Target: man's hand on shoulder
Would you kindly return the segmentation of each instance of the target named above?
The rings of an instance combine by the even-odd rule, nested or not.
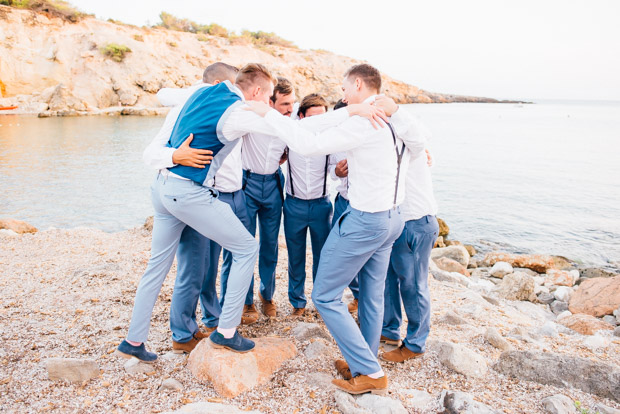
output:
[[[190,134],[189,136],[178,149],[173,152],[172,159],[174,164],[198,168],[205,168],[205,164],[210,164],[213,157],[213,152],[209,150],[191,148],[190,145],[193,139],[193,134]]]
[[[381,121],[388,122],[387,117],[383,109],[377,107],[370,104],[363,103],[361,104],[351,104],[346,107],[346,109],[349,113],[350,117],[351,116],[357,115],[368,119],[371,123],[376,130],[380,127],[384,127]]]
[[[382,109],[388,117],[391,117],[394,113],[398,111],[399,107],[398,106],[393,99],[383,95],[375,97],[374,105],[378,108]]]
[[[348,176],[348,164],[346,159],[340,161],[336,164],[335,171],[336,176],[343,178]]]

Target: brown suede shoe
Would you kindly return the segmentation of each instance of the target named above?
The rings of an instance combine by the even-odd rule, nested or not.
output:
[[[335,362],[335,366],[339,375],[340,375],[346,380],[350,380],[352,377],[352,375],[348,365],[346,361],[342,360],[336,360]]]
[[[383,395],[387,394],[388,380],[386,375],[377,379],[370,378],[369,376],[363,375],[359,375],[349,380],[345,380],[335,379],[331,381],[337,388],[350,394],[361,394],[369,392],[373,394]]]
[[[305,313],[305,308],[294,308],[293,312],[291,314],[292,317],[303,317]]]
[[[401,341],[400,339],[396,340],[388,338],[382,335],[381,334],[380,341],[388,345],[399,346],[401,345]]]
[[[392,351],[383,353],[380,358],[385,361],[397,363],[401,363],[407,360],[423,356],[423,353],[416,353],[410,350],[403,344],[400,347]]]
[[[217,329],[217,326],[213,327],[209,327],[205,326],[203,328],[203,334],[207,337],[214,331]]]
[[[188,342],[182,343],[172,340],[173,346],[172,344],[173,353],[177,354],[190,353],[202,339],[203,339],[209,336],[199,330],[193,336]]]
[[[259,316],[254,304],[250,305],[244,305],[241,321],[242,324],[247,325],[252,324],[258,321]]]
[[[348,312],[352,314],[358,311],[358,299],[353,299],[348,305]]]
[[[269,318],[273,318],[277,316],[276,306],[275,305],[272,301],[268,301],[264,299],[260,293],[259,294],[262,306],[261,309],[263,314]]]

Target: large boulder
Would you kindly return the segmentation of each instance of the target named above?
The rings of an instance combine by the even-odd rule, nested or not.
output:
[[[566,396],[561,394],[554,395],[544,398],[541,402],[546,413],[549,414],[569,414],[576,413],[576,408],[574,403],[572,399]]]
[[[66,380],[72,382],[83,382],[99,376],[100,374],[100,368],[96,361],[89,359],[61,358],[50,358],[45,361],[48,374],[49,380]]]
[[[498,278],[503,278],[505,275],[510,274],[514,272],[513,268],[509,263],[505,262],[496,262],[492,267],[489,272],[491,276]]]
[[[583,358],[544,352],[522,351],[507,351],[502,353],[494,369],[500,373],[515,377],[520,380],[533,381],[541,384],[559,387],[574,388],[593,394],[620,402],[620,369],[616,366],[602,363]]]
[[[35,233],[39,230],[33,226],[23,221],[10,219],[0,219],[0,230],[3,229],[14,231],[14,232],[19,234],[30,233]]]
[[[336,404],[341,413],[346,414],[406,414],[407,411],[400,401],[387,397],[369,394],[365,394],[357,397],[339,390],[338,389],[335,393]]]
[[[456,391],[451,391],[445,390],[440,396],[440,403],[443,407],[443,411],[440,411],[440,414],[499,414],[502,412],[493,409],[484,404],[474,400],[472,395],[467,393]]]
[[[466,248],[460,245],[447,246],[449,247],[439,248],[433,249],[431,253],[431,258],[434,260],[439,259],[445,257],[456,261],[460,263],[463,267],[467,268],[469,261],[470,257],[468,252]]]
[[[487,362],[483,356],[461,345],[448,342],[437,342],[438,347],[437,351],[440,362],[449,368],[459,373],[468,377],[482,377],[487,373],[488,369]]]
[[[494,293],[503,298],[509,300],[521,300],[534,301],[536,300],[535,289],[535,282],[531,275],[521,272],[516,272],[506,275],[501,281],[493,290]]]
[[[605,315],[611,315],[620,305],[620,275],[612,278],[597,278],[589,279],[580,284],[578,288],[572,296],[569,302],[569,310],[574,313],[583,313],[599,317]]]
[[[242,354],[223,349],[213,347],[210,341],[205,340],[200,342],[192,352],[188,360],[188,368],[198,380],[210,382],[218,393],[225,398],[232,398],[260,384],[268,381],[274,372],[280,368],[283,363],[296,355],[295,345],[290,341],[282,338],[269,337],[253,339],[256,345],[252,351]]]
[[[582,314],[574,314],[558,320],[558,323],[584,335],[593,335],[600,330],[613,330],[614,326],[590,315]]]
[[[492,266],[497,262],[506,262],[515,267],[527,268],[535,271],[539,273],[545,273],[550,269],[565,269],[570,267],[571,263],[566,259],[559,256],[519,254],[512,254],[500,252],[491,252],[486,255],[481,265],[489,267]]]
[[[568,271],[566,270],[561,270],[551,269],[547,271],[547,276],[544,282],[544,286],[561,286],[572,287],[579,278],[579,273],[576,269]]]

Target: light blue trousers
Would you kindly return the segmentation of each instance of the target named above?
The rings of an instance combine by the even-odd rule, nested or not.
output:
[[[127,340],[142,342],[147,340],[153,308],[162,285],[172,265],[183,229],[188,225],[206,237],[216,242],[232,253],[233,259],[224,306],[220,317],[219,326],[223,328],[235,328],[240,323],[244,299],[248,289],[253,269],[258,253],[258,244],[235,215],[229,206],[217,199],[217,191],[202,186],[191,181],[158,175],[152,187],[152,202],[155,209],[151,254],[147,268],[138,285]]]
[[[305,308],[307,301],[305,294],[306,266],[306,248],[308,232],[310,236],[313,257],[312,278],[314,283],[320,261],[321,251],[330,232],[330,226],[332,214],[332,204],[328,197],[306,200],[287,195],[284,204],[284,230],[288,253],[288,294],[291,305],[296,308]]]
[[[258,219],[259,240],[260,246],[258,264],[260,283],[260,294],[266,300],[271,301],[275,292],[276,272],[279,245],[278,240],[282,216],[284,175],[279,167],[276,173],[264,175],[244,171],[244,190],[246,198],[247,213],[249,218],[249,230],[252,235],[256,235]],[[249,305],[253,304],[254,282],[253,278],[247,294],[245,304]]]
[[[416,353],[425,353],[425,346],[430,330],[430,318],[431,314],[430,299],[430,293],[428,283],[428,270],[431,251],[438,236],[439,226],[435,216],[429,215],[416,220],[411,220],[406,222],[403,232],[394,244],[388,269],[385,290],[384,314],[382,335],[394,340],[401,339],[400,328],[402,323],[401,298],[408,318],[407,335],[403,342],[406,347]]]
[[[376,213],[367,213],[349,207],[332,229],[321,253],[321,259],[312,294],[313,301],[348,364],[353,376],[367,375],[381,370],[377,357],[383,317],[384,286],[392,245],[402,231],[404,225],[398,208]],[[359,329],[342,300],[344,290],[358,273],[360,286],[358,311]]]
[[[220,245],[213,241],[208,239],[187,225],[182,233],[177,252],[177,274],[170,309],[170,325],[173,340],[182,343],[189,341],[199,328],[196,322],[196,306],[199,295],[202,314],[202,323],[208,327],[214,327],[218,325],[232,260],[232,254],[225,250],[221,273],[221,301],[217,294],[216,285],[219,259],[222,249]],[[229,205],[235,214],[247,229],[249,224],[246,209],[244,192],[240,190],[232,193],[219,193],[219,200]],[[201,279],[198,275],[205,275]]]
[[[343,197],[338,193],[334,201],[334,212],[332,222],[332,227],[335,226],[337,222],[341,215],[345,212],[349,205],[349,201]],[[356,275],[349,285],[349,289],[350,289],[355,299],[359,299],[359,279],[357,275]]]

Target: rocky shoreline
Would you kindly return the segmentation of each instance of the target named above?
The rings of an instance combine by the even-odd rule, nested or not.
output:
[[[332,362],[341,355],[310,302],[308,315],[302,320],[291,318],[286,292],[286,250],[282,248],[278,263],[275,299],[280,316],[270,322],[262,316],[257,324],[240,328],[245,335],[266,339],[271,355],[283,355],[282,362],[260,357],[260,362],[246,362],[259,382],[243,382],[233,375],[211,382],[194,362],[213,353],[203,342],[189,358],[171,353],[168,314],[176,267],[169,274],[155,307],[149,345],[162,358],[153,367],[120,359],[112,353],[126,332],[136,287],[150,254],[150,230],[144,227],[113,234],[91,229],[37,231],[21,222],[0,223],[0,335],[4,346],[0,350],[0,407],[9,412],[57,411],[122,412],[178,412],[331,413],[574,413],[576,400],[586,412],[619,413],[620,404],[620,276],[579,270],[567,260],[541,255],[478,254],[452,240],[448,246],[434,249],[431,267],[432,328],[425,357],[399,365],[383,364],[390,381],[389,395],[352,397],[334,390],[329,381],[337,376]],[[251,385],[229,394],[233,386]],[[312,284],[309,277],[305,294],[310,295]]]

